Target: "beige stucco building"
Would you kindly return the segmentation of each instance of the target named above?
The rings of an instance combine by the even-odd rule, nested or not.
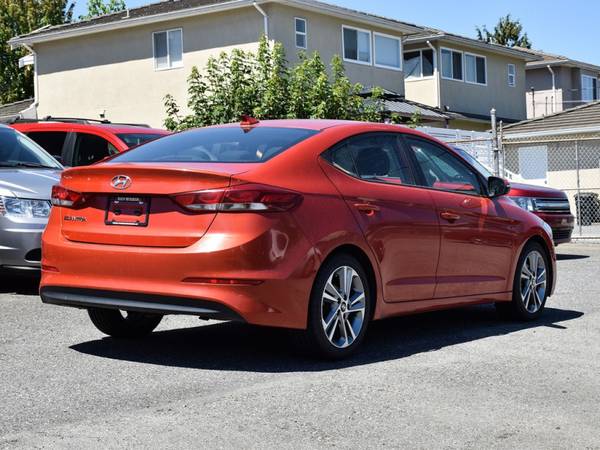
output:
[[[406,103],[409,111],[423,110],[423,104],[433,108],[431,115],[442,118],[438,125],[476,130],[489,128],[490,108],[496,108],[498,117],[508,123],[526,118],[525,95],[525,62],[537,58],[531,54],[312,0],[168,0],[84,21],[37,30],[27,35],[13,38],[10,43],[13,47],[24,46],[32,52],[35,65],[35,102],[38,116],[104,118],[113,121],[143,123],[161,127],[165,117],[164,96],[171,93],[182,107],[186,103],[187,79],[193,66],[203,69],[209,58],[234,48],[256,51],[262,34],[283,44],[290,64],[296,63],[299,51],[318,51],[326,62],[336,55],[342,55],[349,79],[365,86],[378,86],[394,94],[394,102],[404,97],[418,105]]]

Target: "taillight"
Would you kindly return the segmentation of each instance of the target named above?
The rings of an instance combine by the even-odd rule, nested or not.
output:
[[[209,190],[176,195],[172,198],[182,207],[191,211],[219,211],[232,212],[255,211],[265,211],[278,212],[290,210],[299,204],[302,199],[301,195],[297,193],[269,187],[256,185],[241,185],[228,188]]]
[[[52,188],[51,203],[56,206],[68,207],[73,208],[81,205],[84,201],[84,196],[82,193],[70,190],[60,185],[54,185]]]

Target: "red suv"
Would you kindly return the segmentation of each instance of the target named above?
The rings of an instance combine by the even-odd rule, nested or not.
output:
[[[96,121],[89,119],[49,118],[41,120],[16,122],[10,125],[29,137],[66,166],[83,166],[92,164],[109,156],[126,150],[130,148],[171,133],[165,130],[150,128],[142,125],[114,124],[107,121]]]
[[[546,187],[510,182],[511,189],[508,195],[522,208],[535,214],[551,226],[555,245],[566,243],[570,242],[574,228],[575,218],[571,213],[568,197],[563,191]],[[452,148],[487,178],[493,174],[465,150],[457,147]]]

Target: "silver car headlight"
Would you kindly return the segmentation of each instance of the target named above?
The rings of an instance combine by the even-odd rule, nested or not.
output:
[[[533,198],[527,197],[510,197],[517,205],[523,209],[524,209],[531,212],[536,211],[536,206],[535,201]]]
[[[0,215],[22,218],[48,218],[51,210],[51,203],[46,200],[40,200],[24,199],[13,197],[0,196]]]

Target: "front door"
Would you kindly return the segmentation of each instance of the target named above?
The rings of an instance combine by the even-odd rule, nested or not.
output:
[[[517,228],[517,223],[505,215],[497,200],[485,197],[481,178],[463,161],[449,150],[440,145],[425,139],[408,136],[405,141],[411,151],[416,165],[420,170],[418,182],[430,190],[435,204],[440,222],[441,236],[441,247],[437,275],[436,298],[443,298],[496,293],[505,291],[510,274],[513,256],[513,241]]]
[[[330,164],[324,164],[325,172],[339,190],[360,226],[379,263],[385,301],[394,302],[429,299],[434,295],[436,269],[439,251],[440,239],[437,215],[429,191],[415,186],[415,178],[399,140],[399,133],[369,133],[350,138],[329,151],[326,157]]]

